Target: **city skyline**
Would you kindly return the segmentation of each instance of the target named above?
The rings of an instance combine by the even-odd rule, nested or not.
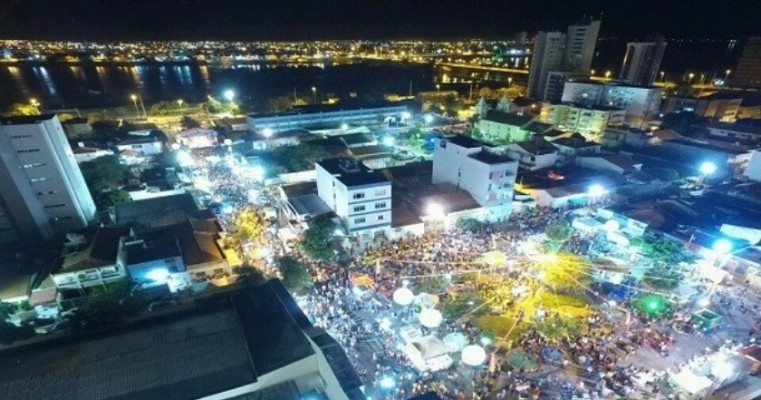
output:
[[[130,4],[115,2],[104,4],[83,0],[74,0],[64,3],[47,0],[28,2],[9,0],[0,5],[0,37],[16,39],[73,40],[167,40],[172,39],[239,40],[396,39],[402,38],[443,39],[472,37],[505,38],[522,31],[533,33],[544,30],[557,30],[576,22],[584,16],[602,17],[603,22],[600,37],[619,36],[629,40],[642,39],[656,32],[670,38],[741,38],[761,34],[761,29],[753,18],[756,4],[749,0],[726,0],[719,8],[712,2],[702,0],[691,3],[689,9],[676,1],[616,3],[601,1],[572,2],[552,1],[543,2],[541,7],[526,1],[508,3],[488,0],[473,4],[445,2],[433,6],[417,2],[386,1],[378,4],[356,4],[337,2],[266,1],[251,3],[233,0],[222,3],[207,0],[155,1],[136,7]]]

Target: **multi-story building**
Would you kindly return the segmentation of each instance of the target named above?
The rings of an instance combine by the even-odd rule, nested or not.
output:
[[[487,219],[496,221],[510,216],[514,182],[517,174],[518,162],[477,140],[463,136],[454,136],[449,138],[441,139],[434,150],[432,180],[433,184],[447,183],[469,192],[478,204],[487,210]]]
[[[386,231],[391,225],[392,193],[392,184],[380,171],[372,170],[357,160],[346,158],[335,158],[318,161],[315,168],[318,195],[343,222],[344,226],[349,233],[370,237]]]
[[[620,126],[624,124],[625,116],[625,112],[622,108],[593,105],[588,105],[573,103],[560,103],[556,104],[548,103],[543,103],[540,115],[540,121],[550,124],[557,125],[559,130],[578,132],[590,140],[598,142],[601,140],[601,136],[607,126]]]
[[[538,100],[553,101],[559,101],[562,93],[564,83],[568,80],[589,76],[592,60],[601,22],[599,20],[586,19],[568,27],[566,35],[560,32],[538,32],[533,50],[528,85],[528,96]]]
[[[655,42],[631,42],[627,43],[627,50],[624,58],[620,75],[620,79],[624,80],[630,84],[642,86],[649,86],[653,84],[658,74],[666,45],[666,41],[660,40]]]
[[[737,67],[730,79],[730,83],[732,86],[761,88],[761,37],[750,37],[746,43],[743,51],[743,55],[739,58]]]
[[[292,130],[318,124],[378,124],[388,118],[402,119],[408,107],[390,104],[383,104],[375,106],[359,106],[323,105],[307,106],[284,112],[263,114],[252,114],[248,116],[248,129],[252,132],[263,132],[267,129],[271,130],[270,134],[277,135],[278,131]]]
[[[603,83],[588,81],[566,82],[561,101],[593,106],[601,106],[621,108],[626,111],[626,123],[633,127],[639,127],[659,112],[663,93],[663,88],[648,86],[639,86],[617,83]]]
[[[601,24],[601,21],[586,17],[581,21],[568,27],[566,38],[565,53],[564,62],[566,69],[586,73],[590,72],[596,44]]]
[[[534,115],[503,112],[496,110],[490,110],[477,123],[478,130],[485,140],[496,143],[503,143],[528,140],[530,134],[527,128],[531,123],[537,119]]]
[[[560,32],[539,32],[536,38],[533,50],[527,90],[529,97],[540,100],[544,100],[549,71],[557,70],[562,66],[564,59],[565,35]]]
[[[31,242],[46,240],[86,226],[95,219],[96,208],[58,118],[54,115],[36,115],[38,116],[0,117],[0,243],[21,239]]]
[[[706,118],[714,118],[723,122],[734,122],[736,119],[743,101],[742,97],[713,95],[701,98],[683,97],[678,97],[674,96],[667,99],[663,111],[667,113],[680,112],[690,112]]]

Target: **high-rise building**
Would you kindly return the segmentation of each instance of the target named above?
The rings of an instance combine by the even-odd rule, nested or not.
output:
[[[739,58],[737,67],[734,73],[730,78],[730,84],[733,86],[761,88],[761,37],[750,37],[747,41],[744,48],[742,57]]]
[[[575,24],[568,27],[566,39],[564,67],[568,70],[586,73],[590,72],[596,44],[601,24],[601,20],[594,20],[588,17]]]
[[[631,126],[639,128],[642,124],[650,119],[659,112],[662,99],[663,88],[648,86],[640,86],[616,83],[604,83],[589,81],[566,82],[561,101],[565,103],[576,103],[591,106],[600,106],[620,108],[626,110],[626,123]]]
[[[662,40],[654,42],[631,42],[627,43],[627,50],[623,61],[620,78],[631,84],[644,86],[648,86],[652,85],[656,78],[659,71],[661,61],[667,44]]]
[[[541,100],[544,100],[547,81],[549,72],[560,68],[563,62],[564,57],[565,35],[560,32],[539,32],[535,40],[533,51],[527,90],[529,97]]]
[[[566,80],[589,75],[595,47],[599,32],[601,21],[587,18],[578,23],[569,26],[566,34],[558,32],[539,32],[536,38],[533,51],[528,84],[528,96],[537,100],[556,101],[562,92],[562,87]]]
[[[49,239],[86,226],[95,219],[96,208],[57,116],[52,115],[0,117],[0,242],[9,242],[21,239],[28,242],[36,242]]]

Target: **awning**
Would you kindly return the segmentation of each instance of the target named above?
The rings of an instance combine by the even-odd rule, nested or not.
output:
[[[51,288],[33,291],[29,299],[29,303],[33,306],[54,303],[56,300],[57,292],[57,288],[53,287]]]

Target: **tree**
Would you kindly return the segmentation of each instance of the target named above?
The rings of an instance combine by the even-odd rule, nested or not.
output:
[[[168,101],[162,101],[154,104],[150,107],[149,114],[151,115],[158,116],[177,115],[179,110],[177,103]]]
[[[143,306],[139,300],[131,295],[132,289],[132,284],[127,282],[120,282],[108,286],[101,291],[93,294],[86,298],[83,302],[77,309],[72,318],[73,325],[80,329],[91,330],[98,330],[111,328],[119,324],[126,318],[138,315]]]
[[[264,239],[264,235],[266,226],[263,216],[256,210],[251,207],[246,207],[239,212],[235,217],[235,225],[238,227],[234,234],[235,239],[242,241],[248,241],[256,243],[262,243]]]
[[[310,257],[317,260],[329,260],[333,258],[334,254],[331,244],[335,231],[336,225],[331,219],[324,217],[318,217],[311,221],[308,229],[304,231],[302,240],[300,243],[301,249]]]
[[[267,278],[261,270],[255,267],[248,264],[244,264],[233,271],[238,275],[236,282],[247,286],[256,287],[261,285],[267,282]]]
[[[17,311],[17,306],[14,304],[0,301],[0,321],[4,321],[6,320]]]
[[[183,129],[201,128],[201,123],[198,121],[188,116],[183,116],[181,122]]]
[[[96,194],[95,193],[94,200],[97,209],[107,209],[112,207],[118,204],[127,202],[131,201],[131,197],[128,191],[121,189],[115,189],[113,190],[103,191]]]
[[[267,111],[272,112],[276,112],[285,111],[291,109],[293,104],[292,98],[288,96],[280,96],[273,98],[268,98],[267,100],[266,107]]]
[[[120,162],[118,156],[103,156],[93,160],[79,164],[80,169],[85,180],[92,193],[98,193],[102,191],[117,188],[122,184],[125,177],[128,173],[128,168]]]
[[[456,223],[457,228],[466,231],[473,232],[477,231],[483,227],[484,223],[474,218],[461,218]]]
[[[0,321],[0,344],[9,345],[15,342],[27,339],[35,336],[35,332],[33,327],[29,326],[25,326],[19,327],[3,320],[4,321]]]
[[[684,276],[684,275],[676,266],[661,264],[654,265],[646,271],[643,277],[643,282],[655,289],[668,290],[672,290],[679,286]]]
[[[279,268],[283,278],[283,283],[285,287],[294,292],[300,291],[310,285],[312,281],[308,271],[304,265],[293,257],[285,256],[278,260]]]
[[[417,287],[418,291],[422,293],[437,294],[441,293],[447,289],[449,283],[445,277],[441,276],[433,276],[420,279],[417,283]]]
[[[654,176],[661,181],[668,182],[676,180],[680,178],[680,174],[675,170],[670,168],[652,167],[643,168],[646,172]]]
[[[631,240],[631,246],[639,248],[640,253],[652,260],[654,264],[660,264],[675,265],[681,263],[694,263],[698,258],[695,254],[690,251],[681,243],[674,240],[668,239],[661,236],[643,236]]]
[[[9,116],[23,116],[38,115],[40,114],[39,110],[37,106],[31,104],[19,103],[12,103],[5,112]]]
[[[550,248],[556,250],[560,248],[565,242],[569,237],[571,233],[571,228],[566,221],[559,221],[548,225],[545,229],[545,233],[547,237],[549,243],[548,244]]]

